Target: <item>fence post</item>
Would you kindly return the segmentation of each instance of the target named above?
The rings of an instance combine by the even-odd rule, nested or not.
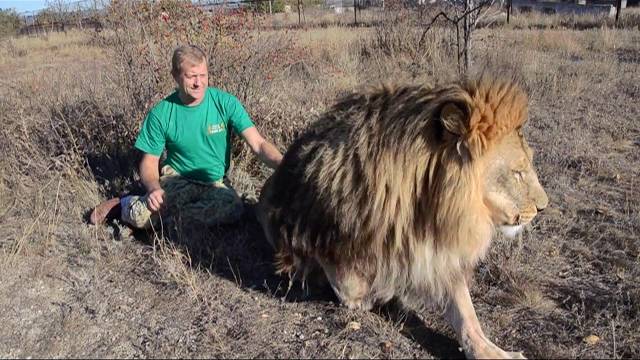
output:
[[[298,7],[297,5],[298,9],[298,21],[300,27],[301,25],[301,0],[298,0]]]
[[[357,18],[357,0],[353,0],[354,4],[353,3],[354,13],[354,23],[357,27],[358,23]]]
[[[510,22],[510,16],[512,9],[512,0],[507,0],[507,24],[511,23]]]
[[[617,0],[616,3],[616,12],[615,23],[618,24],[619,19],[622,8],[622,0]]]

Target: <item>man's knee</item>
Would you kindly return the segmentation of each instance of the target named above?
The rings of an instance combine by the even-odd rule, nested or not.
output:
[[[122,220],[134,227],[142,229],[150,228],[152,220],[151,218],[153,213],[147,208],[145,197],[135,196],[131,196],[123,201],[122,212]]]
[[[232,223],[240,220],[244,212],[244,206],[240,198],[233,188],[222,185],[216,185],[216,189],[210,193],[206,201],[206,206],[210,223]]]

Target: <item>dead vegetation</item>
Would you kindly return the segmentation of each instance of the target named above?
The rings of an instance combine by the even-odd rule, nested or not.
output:
[[[122,21],[121,32],[51,34],[43,38],[11,38],[0,45],[0,111],[2,122],[0,137],[0,300],[1,308],[0,353],[5,357],[426,357],[460,357],[450,330],[435,313],[409,314],[389,305],[367,314],[340,309],[328,289],[287,289],[287,279],[274,276],[270,251],[251,212],[250,199],[255,197],[269,171],[257,165],[242,146],[235,154],[234,186],[249,200],[244,221],[232,227],[204,229],[188,224],[151,233],[134,233],[117,223],[97,228],[84,224],[85,212],[102,199],[137,189],[131,145],[143,115],[151,103],[171,91],[168,55],[177,42],[190,41],[209,46],[212,82],[241,97],[258,126],[283,150],[312,117],[330,105],[337,95],[378,81],[431,82],[456,77],[457,66],[448,29],[436,27],[420,45],[420,31],[408,16],[372,29],[332,27],[294,30],[260,30],[259,19],[198,17],[181,7],[149,8],[149,13],[138,12],[136,27],[125,23],[131,11],[115,8],[113,21]],[[534,150],[539,175],[552,204],[516,242],[497,238],[486,261],[477,269],[473,296],[487,334],[505,348],[523,350],[528,357],[640,357],[640,289],[636,283],[640,275],[640,181],[640,108],[636,102],[640,92],[640,34],[632,25],[564,28],[542,24],[543,17],[513,17],[525,25],[485,27],[476,31],[474,56],[479,66],[488,63],[520,72],[531,98],[530,121],[525,130]],[[205,21],[220,32],[197,32]]]

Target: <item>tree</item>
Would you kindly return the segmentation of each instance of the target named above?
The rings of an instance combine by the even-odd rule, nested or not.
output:
[[[3,37],[15,35],[22,24],[22,21],[19,15],[12,9],[0,9],[0,37]]]
[[[66,29],[65,25],[73,21],[73,14],[71,10],[71,5],[68,1],[62,0],[47,0],[48,10],[50,15],[53,22],[61,27],[62,31],[66,33]]]
[[[260,0],[252,2],[252,7],[255,11],[263,13],[269,13],[284,12],[284,5],[285,5],[283,0]]]
[[[464,0],[462,16],[463,22],[463,53],[462,57],[465,71],[468,70],[471,65],[472,60],[470,51],[472,47],[472,38],[471,36],[479,21],[487,16],[491,8],[495,2],[495,0]]]
[[[466,72],[471,67],[472,63],[471,48],[472,50],[472,33],[476,28],[480,20],[487,18],[490,15],[492,7],[496,0],[446,0],[448,8],[438,13],[424,29],[422,39],[425,39],[426,34],[437,20],[442,18],[455,26],[458,64],[460,73]]]

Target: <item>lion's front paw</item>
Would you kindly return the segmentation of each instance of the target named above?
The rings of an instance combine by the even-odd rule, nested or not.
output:
[[[485,342],[476,345],[471,352],[467,353],[467,358],[484,359],[526,359],[522,352],[507,352],[502,349],[491,342],[487,340],[483,341]]]

